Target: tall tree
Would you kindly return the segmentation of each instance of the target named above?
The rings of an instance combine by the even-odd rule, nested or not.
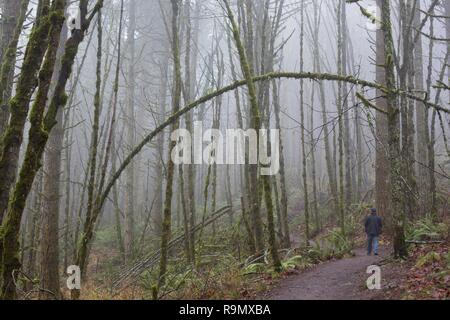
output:
[[[172,149],[176,146],[176,141],[171,140],[169,144],[169,149],[167,171],[167,180],[163,216],[163,220],[161,240],[161,253],[159,269],[158,288],[157,286],[156,295],[160,288],[165,284],[169,251],[168,250],[168,246],[171,236],[172,214],[173,183],[175,170],[175,165],[171,158]],[[174,67],[174,73],[173,77],[174,81],[174,85],[172,99],[172,113],[177,113],[180,109],[182,89],[182,81],[181,68],[180,51],[179,26],[180,6],[182,1],[178,0],[171,0],[172,14],[171,25],[172,47],[172,51]],[[171,132],[176,131],[179,127],[179,120],[175,120],[171,126]]]
[[[128,89],[127,92],[126,125],[126,142],[129,148],[133,148],[135,143],[135,105],[136,75],[135,71],[136,57],[136,43],[135,39],[136,27],[136,0],[129,0],[129,14],[128,33],[127,37],[128,41],[128,50],[129,54],[127,78]],[[125,208],[124,212],[125,216],[125,246],[127,263],[133,260],[134,245],[135,211],[135,189],[135,165],[133,160],[127,168],[126,177],[125,200]]]
[[[429,123],[428,109],[425,104],[418,102],[416,104],[416,117],[417,135],[416,144],[417,166],[417,173],[418,181],[417,181],[419,200],[419,205],[418,209],[420,217],[426,215],[430,209],[430,198],[429,194],[430,182],[430,176],[427,168],[428,164],[428,150],[422,147],[428,145],[429,141]],[[423,69],[423,48],[422,39],[420,36],[415,44],[414,42],[414,73],[415,77],[414,82],[414,87],[417,92],[425,92]],[[413,30],[417,30],[414,34],[420,30],[421,18],[420,20],[421,5],[418,0],[414,11]]]
[[[375,185],[376,203],[377,208],[381,216],[385,218],[389,225],[391,210],[390,211],[389,190],[389,164],[388,155],[389,151],[388,146],[388,121],[386,111],[387,113],[387,101],[385,95],[381,90],[376,90],[376,104],[378,111],[376,113],[376,158],[375,171],[376,181]],[[376,32],[376,82],[386,86],[385,57],[385,43],[384,32],[382,28],[378,28]],[[377,0],[377,6],[381,9],[384,1],[382,0]]]
[[[329,121],[324,83],[319,81],[319,95],[321,107],[324,143],[325,151],[325,157],[328,179],[329,180],[330,192],[333,198],[334,208],[335,212],[339,212],[339,199],[335,165],[333,165],[333,158],[330,141],[330,134]],[[320,47],[319,43],[320,39],[320,29],[322,18],[320,10],[320,4],[314,1],[314,20],[315,24],[313,30],[313,50],[314,68],[315,72],[322,73],[322,64]]]
[[[310,210],[310,205],[308,189],[307,167],[308,155],[306,151],[305,117],[304,88],[304,81],[300,79],[300,112],[301,138],[302,160],[302,174],[304,198],[305,216],[305,234],[306,246],[309,246],[310,234],[309,224]],[[300,39],[300,72],[304,72],[304,16],[305,14],[304,1],[301,2]]]
[[[338,161],[339,183],[339,214],[338,212],[341,231],[345,236],[345,196],[344,155],[344,109],[345,101],[344,103],[345,95],[343,82],[339,81],[338,84],[337,103],[338,115],[338,150],[339,156]],[[346,46],[343,43],[343,21],[342,17],[346,15],[341,12],[345,9],[345,0],[340,0],[337,5],[337,36],[338,40],[337,65],[338,70],[337,74],[341,76],[344,75],[343,53],[346,52],[343,48]]]
[[[389,149],[390,181],[391,205],[393,222],[394,252],[395,256],[402,258],[407,256],[407,252],[405,240],[405,223],[404,190],[405,186],[401,176],[404,164],[402,156],[400,141],[400,111],[396,95],[394,91],[390,90],[386,95],[388,118],[388,141]],[[391,10],[391,3],[387,0],[382,0],[381,7],[381,15],[382,27],[384,38],[385,73],[386,85],[387,88],[396,88],[396,84],[394,66],[394,46],[392,33]]]
[[[57,123],[54,129],[50,134],[48,143],[44,157],[44,166],[42,216],[43,222],[41,232],[40,254],[41,276],[40,283],[41,287],[46,290],[40,292],[40,299],[60,298],[59,269],[59,221],[61,189],[61,158],[63,149],[64,131],[64,125],[63,118],[64,110],[60,109],[57,116]],[[61,65],[61,59],[64,53],[64,45],[67,39],[67,28],[64,27],[61,34],[58,51],[56,55],[57,63],[53,75],[52,81],[55,82],[60,71]],[[52,296],[49,296],[48,292],[52,292]]]

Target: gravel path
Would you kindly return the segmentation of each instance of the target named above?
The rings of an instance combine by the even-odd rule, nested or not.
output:
[[[368,266],[380,263],[388,254],[384,248],[380,248],[380,256],[368,256],[363,248],[355,250],[355,257],[338,260],[325,263],[303,273],[283,279],[275,288],[265,294],[262,298],[269,300],[366,300],[370,299],[374,296],[375,292],[366,289],[366,281],[369,276],[366,272]]]

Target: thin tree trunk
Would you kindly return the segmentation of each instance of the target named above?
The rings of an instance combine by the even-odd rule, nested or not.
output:
[[[333,200],[335,212],[338,212],[339,205],[338,192],[336,177],[335,166],[333,163],[333,157],[330,144],[330,136],[327,112],[325,93],[325,89],[323,83],[319,81],[319,94],[322,112],[322,117],[323,131],[325,151],[325,157],[327,170],[329,181],[330,189]],[[321,73],[321,62],[319,46],[319,40],[320,16],[318,4],[314,1],[314,18],[315,24],[314,31],[314,35],[313,39],[314,43],[313,53],[314,57],[314,68],[315,72]]]
[[[283,237],[282,242],[285,248],[291,248],[290,231],[288,217],[288,201],[286,183],[285,161],[283,144],[280,138],[279,155],[280,153],[280,191],[281,195],[280,200],[280,204],[281,213],[280,218],[282,223]],[[279,88],[276,81],[272,81],[272,86],[274,105],[274,110],[276,122],[276,127],[281,129],[281,122],[280,117],[281,109],[279,93]]]
[[[127,144],[130,148],[134,147],[135,141],[135,56],[135,43],[136,21],[136,0],[131,0],[129,3],[129,10],[128,41],[128,50],[130,54],[128,71],[127,75],[128,85],[127,99],[126,118],[126,138]],[[125,208],[124,212],[125,218],[125,239],[126,262],[127,264],[133,260],[134,244],[135,212],[135,163],[133,160],[127,168],[126,176],[125,199]]]
[[[352,162],[350,128],[350,112],[348,98],[350,94],[347,83],[343,82],[341,94],[342,100],[343,122],[344,130],[343,134],[345,159],[345,208],[348,209],[352,203],[353,199],[353,189],[352,178],[353,174],[352,169]],[[341,15],[340,19],[341,31],[341,71],[344,76],[348,75],[348,44],[346,2],[345,0],[341,0]]]
[[[344,154],[344,98],[343,82],[338,82],[338,97],[337,101],[338,117],[338,154],[339,188],[339,214],[339,224],[344,237],[346,233],[345,228],[345,199]],[[337,61],[338,69],[338,75],[344,76],[342,51],[344,46],[343,43],[342,13],[344,0],[340,0],[338,4],[337,16],[338,44],[338,57]]]
[[[300,79],[300,115],[301,137],[302,163],[302,174],[304,198],[305,214],[305,243],[307,247],[309,246],[310,234],[309,222],[310,218],[310,205],[308,189],[307,165],[308,155],[306,151],[305,117],[304,90],[304,81]],[[304,3],[302,0],[301,4],[300,35],[300,72],[304,72],[304,14],[305,16],[304,7]]]
[[[171,236],[172,213],[173,182],[175,167],[175,165],[171,158],[172,149],[176,146],[176,141],[170,141],[169,144],[167,174],[167,180],[165,196],[163,218],[161,242],[161,255],[159,269],[158,286],[156,291],[156,295],[159,290],[165,284],[168,260],[168,246]],[[172,107],[172,112],[175,113],[180,110],[182,88],[182,81],[180,55],[179,32],[179,13],[181,1],[179,0],[171,0],[172,10],[172,21],[171,25],[172,33],[172,51],[174,63],[174,83]],[[171,132],[176,131],[179,127],[179,120],[172,122],[171,128]]]

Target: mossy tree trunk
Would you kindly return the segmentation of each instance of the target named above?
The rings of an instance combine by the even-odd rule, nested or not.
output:
[[[117,40],[117,58],[114,81],[113,92],[113,99],[112,103],[113,113],[113,121],[116,116],[117,109],[119,96],[120,72],[122,57],[122,32],[123,26],[124,4],[124,0],[121,0],[119,20],[119,24]],[[114,214],[115,224],[115,228],[120,254],[121,254],[122,262],[126,262],[126,254],[125,245],[122,234],[121,215],[119,201],[118,190],[117,184],[114,184],[113,193]],[[115,155],[117,150],[116,143],[114,123],[111,123],[111,136],[112,140],[111,142],[112,154]],[[116,166],[117,158],[113,155],[111,171],[116,171]]]
[[[19,249],[18,238],[20,231],[20,224],[26,199],[31,189],[34,180],[41,165],[41,160],[51,131],[56,124],[57,111],[67,103],[65,88],[72,71],[72,67],[80,44],[84,40],[84,35],[90,24],[103,2],[99,0],[88,16],[88,1],[80,0],[81,24],[81,29],[73,31],[65,46],[65,51],[61,64],[61,69],[50,102],[47,113],[45,113],[45,108],[54,67],[56,53],[64,20],[64,0],[57,0],[52,3],[52,7],[44,6],[40,12],[48,12],[37,21],[37,27],[33,32],[27,47],[25,63],[34,65],[26,69],[22,68],[20,78],[24,78],[22,85],[25,95],[24,97],[18,91],[15,98],[11,101],[11,105],[24,107],[18,110],[14,121],[12,116],[5,136],[3,140],[8,142],[9,148],[20,148],[22,139],[21,134],[24,128],[19,126],[26,120],[26,111],[29,105],[24,103],[30,100],[30,96],[27,92],[35,85],[34,79],[29,72],[35,68],[36,56],[31,54],[35,49],[38,56],[44,50],[46,58],[39,74],[39,87],[30,116],[30,124],[29,141],[17,182],[9,198],[7,215],[2,226],[1,235],[3,241],[2,281],[2,298],[7,299],[14,298],[16,294],[13,278],[13,273],[20,268],[20,263],[17,258],[17,253]],[[11,161],[4,161],[5,144],[4,144],[0,170],[13,166],[17,166],[17,162]],[[47,36],[41,34],[43,27],[48,25],[48,32]],[[43,40],[39,37],[33,33],[43,36]],[[46,46],[41,45],[49,43],[48,50]],[[7,183],[0,186],[4,189]]]
[[[400,111],[395,93],[390,91],[386,94],[388,117],[388,138],[389,152],[390,180],[391,204],[393,225],[394,237],[394,254],[396,257],[403,258],[407,256],[407,251],[405,239],[405,228],[404,185],[401,175],[403,171],[403,161],[400,143]],[[396,88],[394,65],[394,48],[392,32],[390,0],[382,0],[381,9],[382,28],[384,36],[385,58],[385,66],[386,86],[389,88]]]
[[[259,142],[261,138],[259,132],[261,128],[261,124],[260,111],[258,106],[255,88],[252,73],[247,58],[245,50],[242,44],[237,24],[230,6],[227,0],[223,0],[226,10],[227,15],[230,21],[233,35],[237,48],[240,60],[242,71],[246,80],[251,105],[252,127],[257,131],[258,149],[259,151]],[[266,175],[261,177],[262,181],[262,185],[264,192],[264,197],[267,213],[267,217],[269,237],[269,245],[275,270],[280,271],[282,267],[281,262],[279,258],[275,232],[273,209],[272,195],[270,177]]]
[[[43,65],[39,73],[39,87],[30,114],[30,122],[29,141],[17,183],[12,191],[9,201],[8,209],[2,226],[1,235],[3,241],[2,256],[2,276],[1,299],[12,299],[16,298],[16,291],[14,278],[17,271],[22,267],[18,257],[20,247],[19,242],[19,237],[22,217],[27,197],[31,190],[36,175],[41,166],[41,159],[49,136],[49,132],[46,128],[42,126],[45,110],[48,95],[54,70],[64,17],[65,0],[55,0],[49,10],[49,15],[43,18],[42,25],[49,24],[49,28],[48,41],[46,37],[45,44],[48,44]]]
[[[375,188],[376,205],[379,213],[385,220],[386,229],[391,229],[391,213],[389,191],[389,170],[390,172],[388,157],[389,152],[388,145],[388,121],[386,111],[387,113],[387,101],[382,90],[377,90],[376,93],[377,98],[375,102],[377,107],[381,111],[377,111],[376,116],[376,141]],[[376,33],[376,81],[382,85],[386,85],[386,72],[384,67],[385,63],[385,42],[383,29],[379,28]],[[383,0],[377,0],[378,7],[381,8]]]
[[[303,185],[304,199],[305,227],[305,243],[307,247],[309,246],[310,234],[309,222],[310,220],[310,205],[308,187],[307,167],[308,155],[306,149],[305,119],[304,88],[304,81],[300,79],[300,115],[301,137],[302,163],[302,175]],[[300,35],[300,72],[304,72],[304,20],[305,12],[304,3],[302,0],[301,4]]]
[[[250,214],[252,218],[251,221],[253,229],[257,254],[261,254],[264,248],[263,222],[262,221],[260,204],[262,199],[261,186],[258,176],[258,165],[248,165],[250,193],[248,197],[250,201]],[[254,43],[253,20],[254,15],[253,8],[253,1],[249,0],[246,0],[241,3],[245,17],[246,24],[245,25],[245,48],[243,43],[242,48],[247,60],[247,67],[249,72],[253,73],[254,68],[253,64],[254,56]],[[255,86],[253,85],[254,102],[253,100],[252,94],[249,94],[250,116],[250,128],[257,128],[261,126],[261,118],[258,111],[258,115],[257,117],[254,108],[257,107],[257,96]],[[242,56],[239,54],[241,64],[241,68],[243,67],[242,60]],[[239,26],[236,25],[236,30],[239,34]]]
[[[412,219],[417,209],[415,180],[414,145],[414,123],[411,115],[414,111],[413,106],[408,98],[403,95],[400,98],[401,132],[401,137],[402,155],[405,162],[402,174],[406,182],[404,189],[405,197],[410,199],[404,203],[408,218]],[[412,7],[410,2],[401,1],[399,6],[400,12],[400,20],[402,24],[401,32],[402,36],[402,60],[398,76],[399,87],[403,92],[411,91],[413,84],[411,77],[413,71],[412,58],[413,47],[411,34],[412,33],[410,21],[412,16]]]
[[[8,103],[8,107],[12,112],[10,116],[9,121],[5,128],[0,145],[0,175],[2,178],[0,181],[0,218],[2,218],[8,206],[8,200],[11,188],[15,181],[18,168],[19,154],[23,139],[23,134],[24,128],[28,114],[31,97],[38,83],[38,73],[44,57],[47,47],[49,31],[52,24],[50,17],[50,8],[49,1],[43,1],[42,6],[34,24],[26,49],[24,59],[19,77],[16,86],[15,95]],[[11,59],[7,59],[2,68],[4,73],[3,78],[7,77],[13,68]],[[16,52],[10,51],[7,56],[15,55]]]
[[[0,22],[0,51],[1,71],[0,78],[0,136],[2,135],[7,124],[9,116],[8,102],[12,94],[13,85],[14,69],[16,61],[18,43],[20,35],[22,31],[26,16],[27,10],[30,0],[4,0],[1,7],[2,16]],[[2,219],[1,218],[2,214],[0,211],[0,224]]]
[[[157,291],[165,284],[169,252],[168,251],[168,246],[171,236],[172,214],[173,183],[175,170],[175,165],[171,158],[171,152],[176,145],[176,141],[170,141],[169,144],[167,174],[167,180],[164,205],[161,244],[161,253]],[[181,64],[180,57],[179,32],[178,33],[180,8],[181,0],[171,0],[172,10],[172,21],[171,25],[172,33],[172,51],[174,63],[174,83],[172,112],[177,113],[180,109],[182,86]],[[179,127],[179,120],[172,121],[171,132],[176,131]]]
[[[249,248],[251,252],[255,253],[256,249],[254,233],[251,228],[247,216],[249,215],[248,211],[245,207],[250,207],[251,200],[250,195],[251,194],[249,173],[244,166],[241,171],[241,187],[243,191],[243,195],[241,199],[242,211],[244,224],[247,232],[248,232],[249,244]],[[244,129],[244,124],[242,108],[241,104],[241,100],[238,89],[233,91],[235,100],[236,108],[236,118],[238,126],[238,129]],[[227,28],[227,42],[229,57],[229,61],[231,73],[233,81],[237,81],[237,73],[233,57],[232,49],[231,44],[232,40],[232,36]]]
[[[126,116],[125,132],[127,145],[131,148],[135,145],[135,99],[136,75],[135,71],[136,55],[136,43],[135,39],[136,27],[136,0],[130,0],[129,5],[128,34],[127,34],[129,58],[128,62],[127,81],[127,91]],[[129,263],[133,261],[135,236],[135,182],[135,163],[133,160],[127,169],[126,175],[125,192],[124,226],[125,235],[124,239],[125,243],[126,263]]]
[[[350,118],[349,97],[351,94],[346,82],[342,82],[342,90],[341,97],[342,95],[343,119],[343,131],[345,162],[345,209],[348,210],[353,201],[354,195],[353,193],[354,187],[352,180],[352,175],[354,177],[352,157],[352,145],[350,130]],[[348,74],[348,54],[349,42],[347,22],[347,9],[346,0],[341,0],[341,14],[340,18],[341,32],[341,71],[344,76]]]
[[[156,153],[157,161],[155,170],[156,172],[157,181],[155,186],[158,190],[155,202],[154,219],[155,237],[160,239],[162,234],[162,224],[163,202],[164,179],[166,175],[164,161],[165,134],[163,130],[157,137],[157,149]],[[161,82],[158,105],[159,105],[159,115],[158,119],[161,124],[164,120],[166,113],[167,94],[169,81],[169,48],[164,47],[164,55],[160,67]],[[158,247],[160,244],[158,239],[156,246]]]
[[[338,117],[338,161],[339,183],[339,198],[338,205],[339,224],[343,235],[345,236],[345,187],[344,164],[344,104],[344,93],[343,82],[338,81],[337,101]],[[346,0],[339,0],[337,7],[337,43],[338,41],[337,50],[337,63],[338,75],[342,76],[344,75],[343,62],[343,38],[342,17],[343,3]]]
[[[281,138],[279,151],[280,159],[280,170],[279,174],[280,182],[280,191],[281,195],[280,204],[280,216],[282,231],[282,243],[284,247],[289,248],[291,247],[291,239],[288,212],[288,197],[286,177],[286,164],[284,152],[284,146]],[[285,1],[281,0],[276,2],[277,14],[273,19],[273,23],[264,22],[268,25],[270,36],[268,47],[268,57],[261,59],[262,63],[266,60],[268,71],[273,71],[274,67],[274,62],[277,57],[276,48],[277,35],[279,34],[282,27],[283,8]],[[280,131],[280,136],[282,135],[281,128],[281,119],[280,115],[281,111],[280,95],[281,85],[274,81],[272,81],[272,96],[274,108],[276,126]],[[266,14],[265,19],[269,20],[269,3],[267,1],[265,10]],[[269,94],[267,94],[267,99],[269,99]],[[263,67],[261,71],[265,71]],[[266,120],[270,122],[270,118]]]

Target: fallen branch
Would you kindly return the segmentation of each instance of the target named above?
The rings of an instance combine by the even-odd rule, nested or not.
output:
[[[442,244],[447,242],[443,240],[437,240],[423,241],[411,240],[407,240],[406,243],[411,244],[419,244],[423,245],[430,244]]]
[[[158,263],[160,257],[161,251],[157,250],[145,259],[137,263],[130,268],[123,270],[119,275],[112,285],[112,291],[115,291],[123,287],[127,284],[132,284],[144,271],[152,269],[156,263]],[[231,208],[228,206],[219,210],[213,214],[203,222],[195,226],[191,231],[191,232],[195,233],[204,227],[209,225],[216,221],[225,215],[230,213]],[[170,250],[184,242],[185,236],[185,232],[171,241],[170,241],[168,245],[168,249]]]

